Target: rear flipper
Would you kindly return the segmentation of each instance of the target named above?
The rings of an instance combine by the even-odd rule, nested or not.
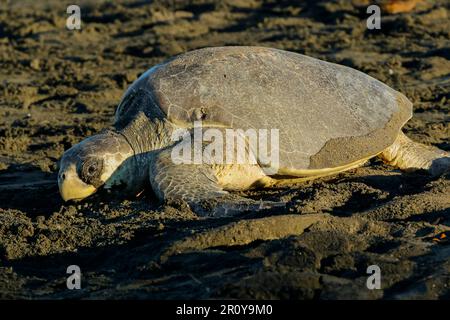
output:
[[[413,141],[401,132],[394,143],[379,155],[385,162],[402,170],[409,171],[420,170],[420,169],[428,171],[431,175],[436,176],[440,175],[450,170],[450,153],[447,152],[434,147],[424,145]]]
[[[151,161],[150,168],[150,180],[152,188],[160,200],[176,200],[180,199],[186,201],[193,210],[200,216],[208,216],[219,217],[232,216],[249,211],[256,212],[275,207],[284,207],[285,203],[281,203],[266,201],[257,201],[238,196],[230,193],[226,191],[220,186],[213,166],[205,164],[175,164],[171,158],[171,149],[167,149],[157,154]]]

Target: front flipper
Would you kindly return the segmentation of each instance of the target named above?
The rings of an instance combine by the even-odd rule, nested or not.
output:
[[[176,164],[172,162],[170,149],[166,149],[155,155],[150,164],[150,181],[152,188],[160,200],[175,200],[180,199],[186,201],[189,205],[198,215],[203,216],[223,217],[236,215],[248,211],[255,212],[275,207],[284,207],[284,203],[280,203],[265,201],[257,201],[238,196],[225,191],[219,184],[213,166],[205,164]]]
[[[440,175],[450,170],[450,153],[437,148],[421,144],[413,141],[401,132],[400,132],[394,144],[389,147],[380,154],[380,156],[385,162],[402,170],[409,171],[421,169],[428,171],[431,175],[436,176]]]

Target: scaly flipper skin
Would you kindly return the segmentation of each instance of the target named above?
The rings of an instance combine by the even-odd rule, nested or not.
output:
[[[152,188],[155,193],[160,200],[176,200],[180,199],[187,202],[192,209],[200,216],[225,217],[233,216],[248,211],[256,212],[274,207],[282,207],[285,203],[277,203],[266,201],[257,201],[238,196],[225,191],[220,185],[216,175],[216,171],[212,165],[202,164],[174,164],[171,157],[171,149],[169,148],[154,155],[150,161],[149,175]]]
[[[424,170],[428,171],[431,175],[436,176],[440,175],[450,170],[450,153],[431,146],[427,146],[423,144],[415,142],[410,139],[404,134],[401,131],[394,143],[380,154],[380,157],[387,163],[400,169],[405,171]]]

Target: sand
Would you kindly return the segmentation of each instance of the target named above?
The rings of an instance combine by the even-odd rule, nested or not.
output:
[[[414,103],[414,117],[405,127],[405,134],[418,141],[450,151],[450,25],[448,0],[420,1],[412,13],[382,14],[382,30],[367,30],[366,1],[290,1],[232,0],[216,2],[210,0],[178,1],[81,1],[82,29],[70,31],[65,28],[66,8],[62,1],[11,1],[0,6],[0,298],[137,298],[141,299],[224,298],[337,299],[450,299],[450,247],[445,239],[433,242],[433,236],[450,231],[450,174],[435,179],[422,172],[402,173],[375,159],[363,167],[335,176],[283,189],[247,192],[242,195],[256,199],[288,202],[287,209],[245,214],[237,218],[201,220],[182,203],[160,204],[149,190],[138,199],[124,199],[118,194],[99,194],[80,204],[64,204],[59,196],[56,181],[59,157],[72,145],[110,125],[117,105],[125,89],[144,71],[174,54],[206,46],[231,45],[261,45],[294,51],[361,70],[402,92]],[[76,264],[82,269],[82,290],[67,290],[66,285],[66,267]],[[382,273],[381,290],[369,290],[366,285],[369,265],[378,265]]]

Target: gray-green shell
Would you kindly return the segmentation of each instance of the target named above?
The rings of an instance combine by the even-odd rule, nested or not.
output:
[[[411,116],[412,106],[406,97],[377,80],[359,71],[292,52],[262,47],[216,47],[197,50],[180,55],[152,68],[142,75],[127,91],[124,98],[141,93],[141,99],[149,99],[152,103],[145,103],[147,110],[143,110],[149,117],[159,113],[173,123],[192,126],[194,120],[203,120],[204,124],[217,124],[239,129],[279,129],[280,145],[280,174],[288,174],[297,170],[330,168],[345,165],[379,153],[393,143],[400,129]],[[128,121],[132,116],[126,107],[119,107],[116,116],[118,121]]]

